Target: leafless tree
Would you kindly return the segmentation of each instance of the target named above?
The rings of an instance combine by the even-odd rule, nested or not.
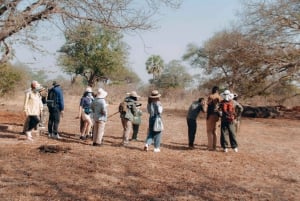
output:
[[[0,63],[7,61],[11,52],[11,42],[9,38],[24,30],[37,26],[37,24],[48,20],[60,21],[66,26],[83,21],[91,21],[112,29],[125,30],[147,30],[153,27],[152,17],[159,12],[160,8],[164,6],[177,7],[181,5],[181,0],[1,0],[0,9],[0,40],[1,56]]]

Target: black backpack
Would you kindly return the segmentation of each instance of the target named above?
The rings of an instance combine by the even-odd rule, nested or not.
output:
[[[54,87],[52,88],[48,91],[47,101],[47,105],[49,109],[55,108],[57,103],[57,101],[55,90],[54,92]]]

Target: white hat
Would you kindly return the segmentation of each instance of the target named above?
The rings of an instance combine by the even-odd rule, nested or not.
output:
[[[97,93],[96,97],[99,98],[105,98],[106,97],[108,93],[101,88],[100,87],[97,91]]]
[[[136,91],[130,91],[132,92],[126,94],[129,96],[139,98],[140,97],[137,93]]]
[[[90,92],[91,94],[92,90],[92,89],[89,85],[85,90],[85,92]]]
[[[225,90],[222,94],[221,92],[221,96],[225,99],[228,98],[226,99],[230,100],[234,98],[234,94],[232,94],[229,90]]]

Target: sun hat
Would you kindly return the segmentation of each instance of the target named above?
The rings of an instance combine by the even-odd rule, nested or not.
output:
[[[230,100],[234,98],[234,94],[229,91],[231,90],[225,90],[222,94],[221,92],[221,96],[225,99],[226,97]]]
[[[136,98],[142,97],[138,95],[136,91],[132,91],[126,94],[129,96],[133,97],[137,97]]]
[[[92,89],[89,85],[85,90],[85,92],[87,92],[92,93]]]
[[[162,95],[160,94],[159,94],[158,90],[154,90],[150,93],[152,94],[148,97],[151,98],[158,98]]]
[[[104,90],[101,88],[100,87],[97,91],[97,93],[96,97],[99,98],[105,98],[106,97],[108,93]]]

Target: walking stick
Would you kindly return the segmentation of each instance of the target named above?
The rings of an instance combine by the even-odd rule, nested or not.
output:
[[[107,118],[109,118],[119,113],[119,111],[116,112],[108,116]]]

